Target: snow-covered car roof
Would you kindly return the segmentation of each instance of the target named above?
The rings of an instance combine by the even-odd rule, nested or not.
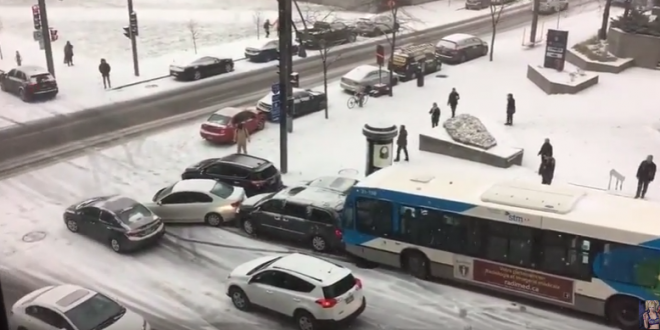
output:
[[[307,186],[298,186],[284,189],[272,197],[295,202],[302,204],[306,204],[337,210],[342,208],[346,198],[342,193],[332,190],[323,188]]]
[[[189,66],[197,64],[200,65],[207,61],[213,61],[217,59],[221,59],[219,57],[211,56],[206,56],[208,55],[202,56],[196,55],[194,56],[183,56],[179,58],[173,60],[172,63],[174,65],[185,66]],[[195,62],[199,62],[200,63],[195,63]]]
[[[48,70],[42,67],[37,66],[33,65],[25,65],[17,67],[15,69],[20,71],[26,74],[31,76],[32,75],[49,74]]]
[[[273,94],[272,91],[271,91],[258,101],[260,103],[264,103],[270,105],[272,102],[272,98]],[[294,88],[292,89],[293,93],[300,92],[308,91],[313,93],[318,94],[319,92],[298,88]]]
[[[237,114],[243,111],[244,110],[240,108],[230,107],[224,107],[226,108],[222,108],[214,112],[214,114],[223,115],[228,117],[232,117]]]
[[[468,34],[461,33],[457,33],[455,34],[449,35],[442,38],[441,40],[443,40],[453,42],[459,42],[470,38],[474,38],[475,36]]]
[[[371,65],[361,65],[353,69],[344,75],[343,78],[346,78],[355,81],[359,81],[363,79],[367,74],[375,70],[379,70],[379,68],[375,66]]]

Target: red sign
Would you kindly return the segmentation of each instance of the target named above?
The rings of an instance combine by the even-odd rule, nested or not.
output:
[[[376,55],[377,63],[380,67],[381,66],[384,64],[384,47],[381,45],[377,45],[376,48]]]
[[[474,281],[499,287],[510,290],[565,303],[573,304],[574,300],[574,282],[571,280],[522,269],[478,260],[473,260],[472,278]]]

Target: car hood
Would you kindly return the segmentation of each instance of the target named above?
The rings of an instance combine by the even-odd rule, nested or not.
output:
[[[267,197],[267,196],[273,194],[271,193],[262,193],[264,194],[260,194],[254,195],[248,198],[243,200],[244,201],[240,204],[243,206],[249,207],[253,207]]]
[[[272,98],[273,94],[272,93],[268,93],[267,95],[262,98],[257,102],[262,103],[269,105],[272,105]]]
[[[247,276],[248,271],[249,272],[258,266],[276,258],[280,256],[270,255],[272,256],[267,256],[258,258],[240,265],[233,270],[230,275],[231,277]]]
[[[116,330],[125,329],[142,329],[145,322],[144,318],[143,318],[138,314],[127,309],[125,314],[118,320],[106,329],[111,330],[118,329]]]

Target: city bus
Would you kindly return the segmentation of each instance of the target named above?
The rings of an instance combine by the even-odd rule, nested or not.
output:
[[[399,166],[391,166],[370,175],[352,188],[348,194],[341,223],[347,253],[359,259],[399,268],[420,279],[435,277],[458,281],[487,289],[503,292],[605,317],[615,325],[623,329],[639,328],[639,302],[660,299],[660,203],[617,196],[604,191],[559,184],[543,185],[519,179],[507,180],[475,173],[448,173],[441,169],[426,168],[422,170]]]

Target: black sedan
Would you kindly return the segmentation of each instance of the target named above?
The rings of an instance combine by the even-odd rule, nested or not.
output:
[[[244,55],[245,53],[245,58],[251,62],[262,63],[273,61],[279,59],[279,39],[263,39],[258,41],[257,41],[245,48]],[[298,54],[300,50],[298,44],[292,44],[291,54]]]
[[[293,88],[293,117],[295,118],[319,111],[325,110],[328,106],[327,97],[325,93],[308,89]],[[257,110],[261,111],[267,114],[268,121],[274,121],[278,116],[277,114],[274,119],[271,111],[272,107],[272,91],[257,102]]]
[[[169,69],[170,73],[175,79],[187,81],[196,80],[234,71],[234,61],[230,58],[221,58],[206,56],[190,61],[184,61],[170,65]]]
[[[64,223],[69,231],[82,234],[98,241],[104,244],[108,244],[113,251],[120,253],[132,251],[155,244],[165,233],[164,224],[146,207],[131,198],[114,195],[86,199],[67,208],[63,216]]]

